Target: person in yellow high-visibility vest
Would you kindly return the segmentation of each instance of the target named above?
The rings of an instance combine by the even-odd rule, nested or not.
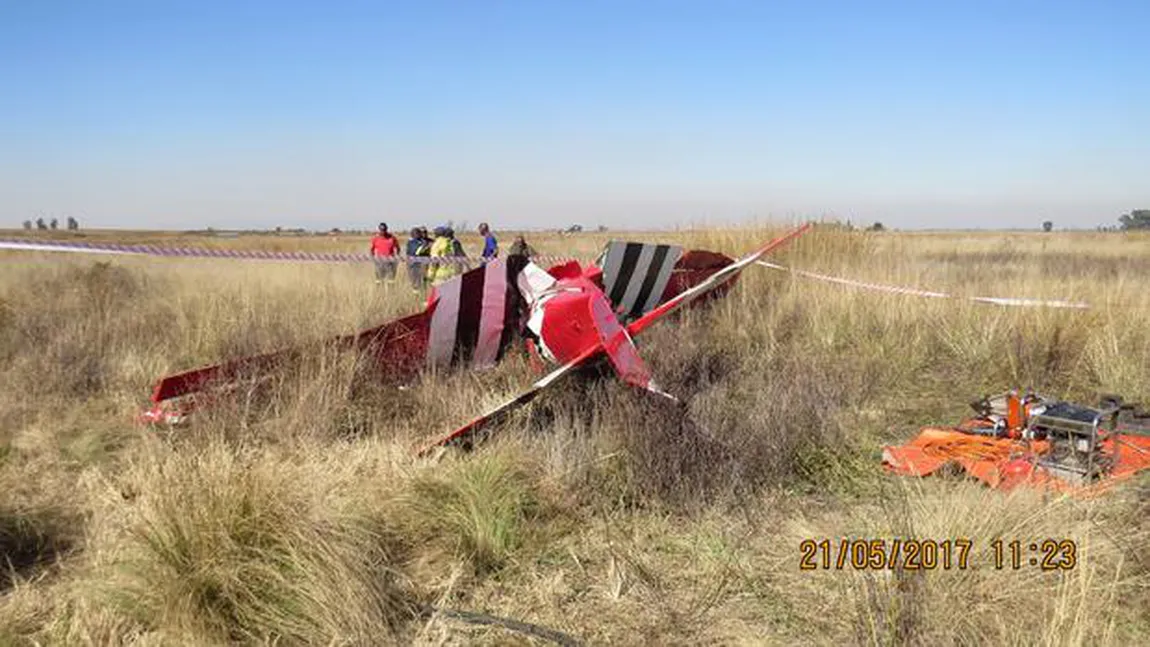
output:
[[[432,285],[438,285],[460,273],[463,268],[461,264],[464,258],[464,253],[461,243],[455,238],[453,229],[449,227],[437,227],[435,231],[436,237],[431,246],[431,264],[429,270],[429,275]]]

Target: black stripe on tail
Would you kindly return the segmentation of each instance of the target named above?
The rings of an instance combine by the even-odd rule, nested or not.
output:
[[[644,245],[639,243],[627,243],[619,271],[610,289],[609,299],[613,305],[619,304],[625,295],[630,283]]]
[[[477,347],[483,302],[486,268],[482,267],[466,272],[461,276],[460,297],[459,309],[456,321],[456,333],[453,354],[453,362],[470,362]]]
[[[640,290],[630,309],[630,316],[637,317],[644,313],[644,307],[652,293],[664,268],[670,249],[670,245],[657,245],[650,262],[646,269],[646,273]]]

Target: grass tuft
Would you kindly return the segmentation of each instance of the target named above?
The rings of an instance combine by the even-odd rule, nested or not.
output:
[[[371,517],[347,513],[331,483],[316,483],[315,474],[299,466],[263,458],[244,460],[219,447],[173,456],[140,467],[132,482],[134,494],[124,513],[124,530],[116,539],[119,554],[109,565],[114,574],[107,595],[119,610],[150,631],[172,626],[187,635],[230,641],[321,643],[341,637],[363,642],[392,633],[410,617],[396,571],[392,568],[385,535],[373,527]]]
[[[496,571],[508,563],[529,533],[529,526],[540,518],[542,504],[533,479],[518,462],[505,454],[497,453],[422,473],[413,480],[401,506],[408,516],[408,534],[417,542],[434,544],[447,554],[470,565],[476,575],[483,575]]]

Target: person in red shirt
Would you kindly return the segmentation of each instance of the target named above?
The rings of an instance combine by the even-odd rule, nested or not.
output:
[[[399,240],[389,232],[387,223],[379,223],[378,232],[371,240],[371,252],[375,265],[376,284],[380,284],[385,279],[389,280],[395,278],[398,261]]]

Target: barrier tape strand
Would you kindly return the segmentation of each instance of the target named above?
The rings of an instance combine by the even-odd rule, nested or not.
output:
[[[786,271],[802,277],[852,287],[896,294],[933,298],[966,299],[975,302],[1006,306],[1025,307],[1047,307],[1081,309],[1091,309],[1091,304],[1061,300],[1048,300],[1008,297],[963,297],[941,292],[898,286],[871,283],[795,269],[764,261],[758,261],[758,265],[781,271]]]
[[[0,239],[0,249],[24,251],[70,252],[193,258],[230,258],[250,260],[329,262],[371,262],[417,264],[456,264],[468,266],[482,262],[483,259],[472,257],[439,257],[413,256],[375,257],[365,253],[313,252],[250,250],[192,247],[163,247],[151,245],[134,245],[114,243],[95,243],[80,241],[31,242],[13,239]],[[532,258],[545,263],[561,263],[579,259],[563,256],[536,255]]]

